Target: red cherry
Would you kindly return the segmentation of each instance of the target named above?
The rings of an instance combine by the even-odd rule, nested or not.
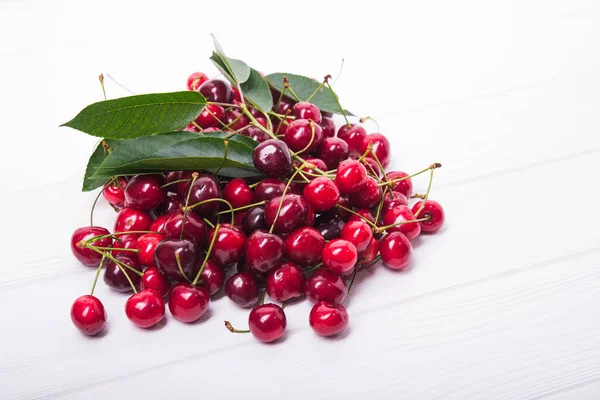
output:
[[[245,253],[245,259],[249,267],[253,270],[262,272],[266,272],[273,268],[279,263],[283,256],[284,252],[284,244],[282,239],[278,236],[264,231],[259,230],[252,233],[247,239]]]
[[[164,214],[168,214],[172,212],[180,210],[183,205],[184,205],[185,201],[181,195],[177,193],[173,192],[168,192],[165,194],[165,198],[160,206],[155,209],[156,214],[160,215]]]
[[[165,193],[161,187],[161,183],[154,175],[136,175],[130,180],[125,188],[125,200],[128,206],[143,211],[148,211],[160,205],[164,201]]]
[[[365,219],[373,223],[375,223],[375,219],[370,210],[368,209],[356,209],[355,213],[360,215],[360,216],[353,214],[351,214],[348,220],[348,222],[353,221],[361,221]]]
[[[342,230],[341,235],[342,239],[344,239],[354,244],[358,252],[364,251],[370,244],[373,237],[373,233],[371,228],[366,222],[362,221],[349,221]]]
[[[106,325],[106,313],[103,305],[99,299],[91,295],[84,295],[77,298],[74,302],[71,308],[71,319],[75,326],[85,335],[92,336],[96,335],[104,329]]]
[[[365,165],[368,174],[376,178],[380,178],[382,177],[382,173],[381,169],[378,164],[375,160],[371,158],[366,157],[360,161]]]
[[[409,240],[402,232],[392,232],[383,238],[380,243],[380,252],[383,263],[389,268],[395,270],[400,270],[404,268],[409,264],[412,254],[412,247]]]
[[[391,171],[386,174],[387,179],[390,181],[394,181],[399,179],[403,179],[392,184],[391,188],[395,191],[401,193],[408,198],[412,195],[413,187],[411,178],[406,178],[409,176],[407,173],[400,171]]]
[[[408,206],[400,205],[391,209],[384,215],[383,222],[385,226],[396,224],[401,222],[415,220],[416,218]],[[421,233],[421,226],[419,222],[411,222],[407,223],[404,223],[387,229],[388,232],[401,232],[410,240],[415,238]]]
[[[184,211],[180,210],[170,214],[164,224],[164,234],[167,239],[179,239],[183,233],[183,238],[191,240],[198,244],[202,248],[204,248],[207,242],[207,226],[201,217],[195,213],[191,212],[184,213]]]
[[[283,262],[269,273],[266,283],[266,290],[268,295],[275,301],[282,302],[304,295],[306,282],[302,269],[296,264],[289,262]]]
[[[197,91],[198,89],[202,84],[203,83],[208,80],[208,76],[205,74],[201,72],[193,72],[188,78],[187,82],[187,86],[188,90]]]
[[[225,125],[232,130],[236,131],[241,129],[250,124],[250,119],[244,114],[239,110],[234,108],[231,108],[225,111],[224,118],[223,116]]]
[[[374,238],[372,238],[371,242],[364,251],[360,252],[359,255],[360,259],[361,259],[363,264],[367,264],[373,261],[378,254],[379,254],[379,250],[380,246],[378,240]]]
[[[266,201],[270,200],[275,197],[280,196],[283,194],[285,187],[285,183],[278,179],[272,178],[266,178],[258,183],[254,189],[254,201],[258,202],[262,201]]]
[[[326,244],[323,250],[322,257],[323,267],[335,273],[342,274],[351,270],[357,262],[358,257],[358,253],[355,245],[348,241],[343,239],[334,239]]]
[[[378,186],[378,182],[372,176],[367,176],[367,177],[363,184],[358,192],[352,193],[349,196],[349,200],[351,205],[358,208],[372,208],[376,206],[381,199],[382,193],[382,189]]]
[[[233,94],[231,89],[231,85],[227,82],[221,80],[215,79],[205,80],[199,87],[198,90],[209,102],[224,103],[231,103],[233,99]]]
[[[210,297],[208,291],[203,287],[195,287],[187,283],[177,283],[172,289],[168,301],[168,306],[171,313],[177,320],[187,323],[195,322],[203,316],[208,309]]]
[[[347,327],[349,318],[347,310],[340,304],[333,303],[324,301],[320,301],[312,307],[309,317],[309,324],[317,334],[328,337],[338,334]]]
[[[250,331],[255,338],[262,342],[267,343],[275,341],[283,336],[286,326],[286,317],[283,309],[279,306],[275,304],[265,304],[253,308],[249,315],[249,320],[248,322]]]
[[[184,197],[190,190],[189,201],[190,206],[200,202],[218,198],[222,198],[222,194],[220,186],[217,180],[213,175],[207,174],[199,174],[195,181],[185,190]],[[217,201],[208,201],[208,202],[194,207],[193,210],[202,217],[211,218],[218,210],[221,203]]]
[[[238,208],[243,207],[249,205],[253,203],[253,193],[244,179],[239,178],[235,178],[225,185],[223,192],[223,198],[229,202],[233,208]]]
[[[213,127],[213,128],[217,128],[221,126],[221,121],[224,121],[225,110],[221,106],[213,104],[206,104],[199,116],[196,119],[196,123],[201,127],[205,129]]]
[[[132,251],[128,251],[124,249],[134,250],[135,249],[139,249],[137,239],[137,235],[121,235],[114,238],[113,250],[111,250],[111,254],[114,258],[118,255],[122,255],[133,259],[139,261],[138,253]],[[123,250],[117,250],[122,248]]]
[[[253,306],[258,299],[258,287],[254,279],[250,273],[246,272],[241,272],[230,277],[225,284],[225,293],[232,301],[241,307],[248,308]]]
[[[163,299],[158,292],[152,289],[145,289],[129,297],[125,305],[125,311],[128,318],[135,326],[142,328],[149,328],[159,323],[164,318],[165,310],[165,304]]]
[[[105,263],[104,281],[107,286],[118,292],[129,292],[134,290],[126,277],[128,276],[134,286],[138,286],[141,278],[142,277],[126,267],[117,265],[113,260],[105,259]],[[137,261],[132,258],[118,254],[115,259],[141,273],[142,272],[142,268]]]
[[[114,232],[146,231],[148,231],[152,222],[152,218],[144,212],[130,207],[125,207],[118,212],[114,228]]]
[[[362,126],[353,124],[349,127],[347,124],[343,124],[338,131],[337,137],[345,141],[348,145],[350,156],[354,157],[362,155],[364,153],[360,150],[362,142],[367,135],[366,131]]]
[[[328,178],[324,177],[320,177],[313,180],[305,186],[303,193],[306,201],[312,206],[315,211],[319,212],[326,211],[334,207],[337,203],[340,197],[340,193],[335,182]]]
[[[200,251],[197,245],[192,241],[185,239],[181,240],[177,239],[165,239],[156,246],[155,253],[155,264],[168,280],[184,281],[186,279],[182,275],[178,264],[176,254],[179,256],[181,268],[188,279],[194,279],[199,269]]]
[[[348,293],[348,289],[344,279],[339,275],[322,268],[320,268],[306,281],[306,294],[309,299],[314,302],[323,301],[328,301],[338,303],[343,302]]]
[[[259,287],[264,287],[266,283],[267,273],[254,269],[249,267],[244,257],[236,265],[236,270],[238,273],[242,272],[246,272],[250,274],[253,278],[256,283]]]
[[[381,210],[381,215],[385,215],[389,210],[397,206],[404,205],[408,205],[408,200],[402,193],[394,191],[387,191],[385,194]]]
[[[423,232],[432,233],[436,232],[443,226],[445,219],[445,215],[444,211],[442,207],[438,202],[431,200],[426,200],[425,205],[421,211],[414,216],[419,219],[422,218],[430,218],[426,221],[419,222]],[[411,212],[416,213],[419,209],[421,207],[422,201],[418,201],[413,207]]]
[[[238,89],[234,86],[232,86],[231,89],[233,94],[233,98],[234,102],[237,101],[237,102],[241,102],[241,96]]]
[[[83,242],[93,237],[101,235],[109,235],[110,233],[107,229],[100,227],[83,227],[79,228],[72,234],[71,241],[71,250],[76,259],[84,265],[90,267],[97,267],[100,263],[102,259],[102,255],[89,248],[82,248]],[[100,239],[93,242],[91,244],[98,247],[110,247],[113,241],[111,237],[105,237],[107,238]]]
[[[240,134],[244,135],[249,137],[255,141],[261,143],[265,141],[270,139],[271,137],[261,129],[257,127],[253,126],[247,126],[244,130],[240,131]]]
[[[326,164],[328,169],[335,169],[341,161],[347,159],[349,155],[349,151],[348,146],[346,142],[336,137],[329,137],[323,139],[319,147],[317,152],[318,158],[322,159]]]
[[[336,175],[335,182],[341,194],[346,194],[355,193],[361,190],[367,179],[367,172],[364,165],[353,159],[348,159],[343,161],[338,165]]]
[[[154,232],[164,233],[165,225],[166,221],[169,217],[168,213],[167,215],[162,215],[152,222],[148,230]]]
[[[166,296],[169,292],[170,286],[166,278],[164,277],[156,266],[150,266],[145,270],[143,275],[140,281],[139,286],[141,290],[147,289],[151,289],[156,290],[162,297]]]
[[[253,151],[253,163],[256,169],[267,177],[280,178],[287,176],[291,169],[292,165],[291,156],[287,144],[281,140],[269,139],[259,144]]]
[[[154,254],[157,244],[163,239],[163,235],[158,234],[148,233],[141,236],[137,238],[137,247],[140,251],[137,258],[140,263],[145,266],[149,266],[154,265]]]
[[[275,222],[274,231],[278,233],[289,233],[301,225],[307,214],[307,207],[305,201],[301,196],[293,194],[287,194],[283,197],[283,201],[280,208],[281,197],[276,197],[272,199],[266,204],[264,216],[267,226],[271,227]],[[275,221],[278,211],[279,209],[279,215]]]
[[[221,224],[213,245],[210,258],[222,266],[227,266],[235,263],[241,259],[244,254],[244,250],[246,242],[246,237],[240,229],[227,224]],[[208,232],[208,237],[211,241],[215,233],[215,228],[213,228]]]
[[[127,181],[124,177],[119,177],[118,179],[109,184],[104,185],[103,195],[107,201],[111,204],[116,207],[120,207],[124,206],[125,198],[124,189],[127,185]]]
[[[288,126],[283,139],[290,149],[295,152],[301,154],[309,153],[316,148],[323,139],[322,128],[317,123],[304,119],[297,119]]]
[[[320,170],[322,171],[326,171],[327,167],[323,160],[316,158],[306,158],[306,162],[315,166],[315,168]],[[307,167],[308,166],[304,166],[298,165],[299,167],[301,166],[300,170],[304,173],[307,173],[306,177],[310,180],[314,180],[316,177],[311,175],[315,175],[317,174],[315,170]]]
[[[375,154],[382,165],[385,169],[387,167],[391,158],[391,152],[390,145],[387,139],[383,134],[379,133],[374,133],[366,136],[363,140],[359,149],[361,154],[366,152],[370,143],[374,144],[373,145],[372,150]]]
[[[324,139],[325,138],[330,137],[335,137],[336,127],[335,123],[332,119],[328,118],[323,118],[320,124],[320,125],[322,129]]]
[[[285,254],[288,259],[304,267],[313,266],[317,264],[321,258],[322,251],[325,245],[325,240],[321,234],[314,227],[301,227],[289,234],[285,241]]]
[[[321,124],[322,118],[321,113],[318,107],[308,102],[302,101],[295,104],[292,108],[292,113],[296,118],[297,120],[301,119],[312,120],[317,124]]]
[[[310,204],[306,203],[307,209],[307,213],[305,218],[302,224],[304,226],[312,227],[314,225],[316,218],[316,214],[313,208]]]
[[[201,276],[199,284],[207,289],[208,292],[211,296],[218,292],[223,285],[225,281],[225,274],[222,268],[215,262],[211,260],[208,260],[201,272]]]

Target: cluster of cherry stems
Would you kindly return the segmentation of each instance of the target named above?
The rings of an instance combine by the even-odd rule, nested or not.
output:
[[[231,332],[250,332],[261,342],[272,342],[283,336],[286,326],[285,305],[304,296],[316,303],[310,313],[309,322],[314,331],[324,337],[338,334],[347,327],[349,316],[343,304],[358,272],[375,264],[379,259],[390,269],[401,270],[410,263],[412,248],[410,241],[423,232],[432,233],[440,229],[444,221],[444,212],[440,204],[428,198],[434,170],[441,166],[435,163],[413,175],[398,171],[384,173],[390,159],[390,145],[381,133],[367,134],[362,125],[345,123],[338,130],[330,117],[308,101],[299,101],[289,85],[284,85],[283,92],[272,91],[277,103],[268,114],[249,107],[236,88],[221,80],[209,79],[203,73],[193,73],[188,80],[188,88],[202,93],[209,100],[201,114],[186,129],[194,132],[225,131],[246,135],[259,142],[253,153],[254,166],[267,178],[261,180],[229,179],[195,171],[177,171],[161,174],[116,177],[105,184],[101,193],[118,213],[112,235],[107,229],[93,225],[77,229],[72,235],[71,246],[74,255],[83,265],[97,268],[91,293],[77,298],[71,309],[72,322],[86,335],[96,335],[106,327],[106,315],[103,305],[93,294],[100,272],[104,269],[104,282],[117,292],[135,292],[125,303],[126,316],[138,327],[151,328],[164,318],[166,297],[170,312],[177,320],[187,323],[198,321],[207,311],[210,298],[223,288],[228,298],[241,307],[251,308],[248,330],[237,330],[228,322],[224,323]],[[428,170],[430,174],[429,186],[425,195],[413,195],[411,178]],[[237,272],[227,279],[225,269],[233,266]],[[265,292],[273,300],[281,304],[264,303]],[[421,199],[410,208],[407,201],[412,197]]]

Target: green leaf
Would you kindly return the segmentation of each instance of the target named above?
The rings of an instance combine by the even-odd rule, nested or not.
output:
[[[210,58],[213,62],[213,63],[226,78],[236,86],[238,82],[241,83],[246,82],[250,76],[251,72],[247,64],[240,60],[229,58],[214,51]]]
[[[204,135],[183,131],[179,131],[127,140],[123,140],[118,148],[111,153],[97,169],[94,179],[107,179],[116,175],[127,175],[145,173],[166,172],[176,170],[204,170],[212,172],[219,170],[220,175],[235,177],[247,177],[260,175],[254,168],[252,160],[252,152],[257,143],[250,143],[234,134],[228,140],[224,140],[225,132],[216,132],[211,135]]]
[[[284,75],[288,80],[291,88],[301,100],[306,101],[315,91],[320,86],[320,82],[310,78],[298,75],[286,73],[273,73],[265,77],[269,84],[281,92],[283,89],[283,81]],[[309,101],[324,111],[332,113],[342,114],[339,106],[334,96],[326,85]],[[347,116],[354,116],[351,112],[344,110]]]
[[[227,139],[231,141],[237,141],[253,149],[259,144],[256,141],[247,136],[239,134],[233,134],[230,132],[215,131],[217,132],[212,132],[204,133],[203,136],[215,137],[223,139]]]
[[[241,85],[244,97],[249,101],[257,108],[266,112],[270,111],[273,105],[273,100],[270,88],[267,82],[257,70],[251,69],[251,71],[249,79]]]
[[[118,148],[121,141],[112,139],[113,140],[104,140],[99,143],[90,158],[87,165],[83,181],[82,191],[87,192],[102,186],[106,181],[106,179],[96,179],[91,177],[97,172],[99,167],[105,159],[110,153],[106,151],[103,145],[104,141],[110,149],[114,150]]]
[[[131,139],[144,136],[181,129],[190,123],[199,115],[206,103],[206,99],[199,93],[194,91],[139,95],[104,101],[92,104],[83,109],[74,119],[62,125],[74,128],[94,136],[112,139]]]

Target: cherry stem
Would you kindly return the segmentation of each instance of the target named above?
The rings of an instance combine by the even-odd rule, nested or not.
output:
[[[303,182],[301,180],[301,183],[306,183],[310,183],[310,181],[303,172],[302,170],[297,167],[295,167],[299,174],[303,179]]]
[[[211,221],[206,218],[203,218],[204,222],[212,228],[216,227],[215,226]]]
[[[266,201],[260,201],[262,202],[253,203],[248,205],[235,208],[233,208],[233,210],[234,212],[243,210],[254,207],[264,205],[266,204]],[[228,213],[231,211],[229,210],[224,210],[226,211],[221,211],[216,214],[218,215]]]
[[[315,131],[314,122],[312,121],[310,121],[311,133],[311,138],[308,144],[300,151],[296,153],[292,152],[291,151],[292,156],[294,156],[298,154],[301,154],[309,149],[313,142],[315,137]]]
[[[94,226],[93,221],[93,216],[95,208],[96,205],[101,195],[108,186],[109,185],[113,183],[117,177],[113,177],[109,182],[104,185],[102,189],[98,194],[95,199],[92,205],[90,213],[90,226]]]
[[[350,127],[350,123],[344,110],[341,104],[337,95],[333,90],[327,79],[327,81],[326,83],[329,89],[337,103],[342,114],[345,120],[348,127]]]
[[[250,333],[250,330],[241,330],[235,329],[229,321],[224,321],[225,325],[226,328],[232,333]]]
[[[164,188],[165,188],[174,184],[186,182],[190,182],[192,180],[190,179],[182,179],[174,181],[165,184],[159,187]]]
[[[129,89],[120,83],[109,74],[106,75],[106,76],[123,89],[134,95],[138,94],[134,92]]]
[[[374,143],[370,142],[369,143],[366,150],[357,160],[357,161],[362,162],[363,159],[365,158],[372,152],[373,144]]]
[[[193,125],[201,131],[204,129],[198,124],[194,121],[192,121],[191,124]]]
[[[433,178],[434,172],[435,169],[431,169],[429,182],[427,190],[423,199],[422,199],[420,207],[414,215],[417,217],[424,207],[429,195],[432,185]],[[427,220],[429,220],[431,216],[427,215]]]
[[[352,288],[357,274],[359,270],[359,266],[355,266],[355,269],[353,273],[349,287],[348,286],[347,297],[346,297],[347,299],[349,295]]]
[[[103,74],[100,74],[99,77],[98,76],[100,82],[103,93],[104,100],[106,101],[107,99],[105,88],[104,82],[104,78]]]
[[[105,256],[103,255],[99,265],[96,271],[92,286],[90,293],[90,295],[92,295],[93,297],[94,292],[101,269],[102,271],[104,260],[105,260]]]
[[[429,216],[425,216],[427,217],[412,220],[408,220],[402,221],[389,225],[377,228],[374,233],[379,233],[383,231],[385,231],[390,228],[405,224],[419,222],[427,221],[431,218]]]
[[[112,261],[116,264],[121,267],[124,267],[140,276],[140,277],[143,276],[143,273],[124,263],[120,261],[115,258],[110,254],[97,249],[95,246],[89,246],[90,249],[96,252]]]
[[[433,163],[435,164],[432,164],[428,167],[418,172],[408,176],[400,178],[389,180],[389,181],[385,183],[379,184],[379,186],[387,185],[388,184],[393,185],[404,180],[415,177],[430,170],[436,169],[442,167],[442,164],[438,163]]]
[[[290,86],[288,78],[285,75],[283,78],[284,84],[284,88],[288,90],[293,97],[294,97],[296,101],[300,102],[301,100],[296,94]]]
[[[266,292],[266,290],[262,290],[258,301],[259,303],[259,305],[263,305],[264,303],[265,296]]]
[[[286,194],[294,178],[298,173],[301,169],[297,169],[292,175],[288,181],[281,196],[280,202],[278,208],[276,215],[272,224],[269,231],[272,234],[280,213],[283,203]],[[307,167],[311,164],[304,163],[301,167],[307,166]]]
[[[195,286],[198,282],[201,276],[202,272],[205,267],[207,263],[211,253],[219,231],[221,225],[217,224],[210,244],[201,267],[192,283],[192,286]]]
[[[412,195],[411,194],[410,198],[416,198],[423,199],[425,198],[425,194],[422,194],[416,193]]]
[[[125,276],[131,287],[134,293],[137,294],[137,291],[131,279],[124,269],[119,263],[116,264],[121,271]],[[127,266],[126,264],[123,265]]]
[[[315,95],[321,90],[329,78],[331,78],[331,75],[327,75],[321,83],[317,88],[310,96],[310,97],[305,101],[310,102]]]
[[[105,251],[126,251],[138,253],[141,251],[138,249],[120,248],[105,247],[93,246],[97,249]]]
[[[179,240],[183,240],[184,230],[185,224],[187,219],[188,205],[192,190],[193,186],[195,182],[198,177],[198,173],[194,172],[193,174],[192,172],[192,178],[188,191],[186,198],[185,206],[183,210],[182,226],[180,236]]]
[[[176,252],[175,255],[177,265],[181,274],[188,283],[192,283],[191,282],[183,270],[180,259],[179,252]]]
[[[370,225],[374,228],[376,229],[379,227],[374,223],[372,222],[368,219],[356,212],[350,209],[339,204],[337,204],[336,207],[340,208],[345,211],[357,216]]]
[[[227,159],[228,149],[229,145],[229,141],[227,140],[223,140],[224,145],[225,149],[222,162],[218,169],[213,173],[214,176],[218,175],[218,173],[223,167]]]
[[[225,203],[229,208],[230,209],[225,212],[230,212],[231,214],[231,225],[233,228],[234,224],[234,220],[235,216],[234,214],[234,210],[231,204],[231,203],[226,200],[219,198],[211,198],[213,199],[209,199],[201,201],[190,206],[185,205],[187,206],[183,209],[189,211],[198,206],[215,201]]]
[[[362,123],[363,123],[369,120],[373,121],[376,125],[378,133],[380,131],[380,127],[378,122],[376,120],[369,116],[365,116],[367,117],[360,118],[359,122]]]
[[[386,194],[387,192],[390,188],[389,186],[385,186],[384,190],[382,194],[382,197],[378,205],[376,214],[375,221],[378,221],[381,214],[382,207],[384,203]],[[392,193],[392,191],[389,192]]]
[[[288,110],[290,109],[286,110],[286,113],[284,117],[280,122],[277,127],[277,129],[274,134],[278,137],[280,136],[277,136],[282,125],[284,124],[288,124],[287,119],[289,118],[290,110]],[[286,135],[282,135],[283,138]]]

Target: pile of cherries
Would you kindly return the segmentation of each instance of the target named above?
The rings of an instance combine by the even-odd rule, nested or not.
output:
[[[97,268],[92,293],[76,299],[71,310],[72,322],[86,335],[97,335],[106,326],[106,315],[103,304],[92,294],[102,269],[104,283],[117,292],[135,292],[125,303],[125,313],[133,324],[142,328],[155,327],[165,316],[166,302],[172,317],[185,323],[197,322],[207,311],[211,298],[223,288],[227,297],[240,307],[251,308],[248,330],[237,330],[226,321],[227,328],[233,332],[250,332],[261,342],[272,342],[283,336],[286,326],[285,305],[304,297],[316,303],[309,314],[309,325],[321,336],[337,335],[348,325],[349,315],[343,304],[358,272],[376,264],[379,259],[390,269],[401,270],[410,264],[412,250],[411,241],[422,233],[436,233],[444,224],[444,212],[440,204],[423,195],[413,195],[411,177],[429,171],[431,181],[436,163],[413,175],[400,171],[384,172],[390,160],[390,144],[381,133],[368,134],[362,125],[345,123],[338,130],[330,115],[309,102],[296,101],[285,93],[272,91],[277,103],[269,114],[252,108],[229,83],[195,72],[188,80],[188,89],[201,92],[209,102],[195,122],[185,129],[196,132],[223,131],[246,135],[259,142],[253,153],[254,166],[264,177],[255,179],[227,178],[200,171],[176,171],[160,174],[115,177],[103,186],[102,195],[118,212],[112,233],[98,225],[78,228],[71,237],[71,251],[83,265]],[[421,198],[409,208],[409,198]],[[265,294],[276,303],[264,303]]]

